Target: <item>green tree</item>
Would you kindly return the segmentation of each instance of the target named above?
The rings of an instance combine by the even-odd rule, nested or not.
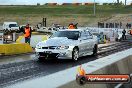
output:
[[[37,6],[40,6],[40,3],[37,3]]]

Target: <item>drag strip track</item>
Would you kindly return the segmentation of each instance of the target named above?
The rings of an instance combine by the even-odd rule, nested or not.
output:
[[[120,44],[115,44],[110,46],[104,47],[99,48],[98,57],[100,57],[100,58],[114,53],[119,52],[123,50],[128,49],[132,47],[132,42],[123,42]]]
[[[73,62],[70,60],[55,60],[43,62],[39,62],[39,61],[35,59],[36,60],[31,60],[22,62],[12,63],[8,64],[0,65],[0,88],[14,83],[17,82],[38,77],[45,76],[59,71],[64,70],[68,68],[69,68],[82,64],[86,63],[90,61],[98,59],[98,58],[107,56],[116,52],[122,51],[126,49],[132,48],[132,42],[128,41],[124,42],[123,42],[115,44],[112,45],[99,48],[99,52],[97,56],[88,56],[80,58],[77,62]]]

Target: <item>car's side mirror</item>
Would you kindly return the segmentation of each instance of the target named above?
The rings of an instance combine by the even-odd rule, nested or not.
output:
[[[81,42],[83,39],[81,38],[77,38],[79,39],[77,40]]]

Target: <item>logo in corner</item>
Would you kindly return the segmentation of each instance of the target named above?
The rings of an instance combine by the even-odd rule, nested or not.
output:
[[[83,85],[86,84],[87,79],[86,78],[86,73],[84,69],[83,70],[82,65],[80,65],[77,69],[76,81],[79,85]]]

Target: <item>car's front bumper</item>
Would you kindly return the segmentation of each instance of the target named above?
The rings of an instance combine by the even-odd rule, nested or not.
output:
[[[72,59],[72,50],[57,50],[53,49],[55,50],[51,49],[36,49],[38,48],[35,49],[36,53],[36,57],[43,57],[55,59],[55,58],[60,59]]]

